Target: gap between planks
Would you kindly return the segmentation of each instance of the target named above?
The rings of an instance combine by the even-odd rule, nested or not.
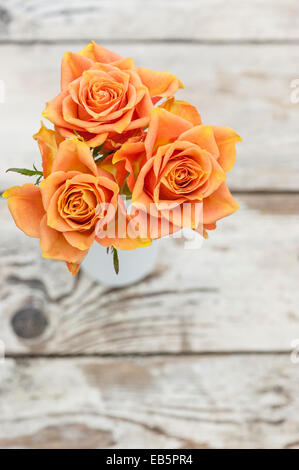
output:
[[[228,46],[245,45],[243,46],[254,45],[299,45],[299,39],[244,39],[240,38],[236,39],[195,39],[173,38],[157,39],[153,38],[149,39],[110,39],[96,38],[96,37],[92,39],[99,44],[117,44],[121,45],[130,44],[134,44],[138,45],[143,44],[157,45],[162,44],[183,44],[217,46],[221,45]],[[81,39],[79,38],[74,39],[70,37],[56,40],[46,39],[35,39],[37,40],[29,39],[0,39],[0,46],[13,45],[17,45],[26,47],[33,45],[52,45],[54,46],[68,44],[82,44],[82,42],[87,42],[86,38]]]
[[[82,358],[86,359],[99,358],[107,359],[138,358],[149,358],[168,357],[172,358],[195,357],[219,357],[242,356],[288,356],[291,352],[277,350],[259,351],[261,350],[239,351],[203,351],[199,352],[193,351],[171,352],[148,352],[116,353],[98,353],[62,354],[40,353],[36,354],[16,353],[9,353],[5,355],[5,359],[16,359],[14,360],[23,359],[33,360],[46,359],[54,359],[52,360],[61,359],[78,359]]]

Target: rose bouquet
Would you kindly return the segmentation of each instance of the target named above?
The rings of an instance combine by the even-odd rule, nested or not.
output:
[[[233,213],[238,207],[225,182],[226,174],[233,167],[236,155],[235,144],[242,139],[231,128],[203,125],[197,109],[187,102],[174,100],[174,95],[184,84],[172,73],[155,71],[142,67],[137,69],[132,58],[123,58],[93,42],[77,53],[66,52],[62,60],[60,93],[47,103],[43,116],[53,123],[54,129],[49,129],[42,124],[39,132],[34,135],[41,153],[42,169],[11,168],[7,170],[36,177],[35,182],[9,188],[4,194],[16,225],[28,236],[40,238],[42,257],[65,261],[71,273],[75,276],[92,243],[99,243],[112,252],[116,271],[118,267],[117,250],[131,250],[149,245],[154,240],[188,227],[207,238],[207,230],[215,229],[217,220]]]

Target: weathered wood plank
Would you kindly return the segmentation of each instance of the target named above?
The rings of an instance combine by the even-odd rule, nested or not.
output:
[[[26,238],[14,225],[3,200],[0,205],[1,244],[0,253],[0,337],[5,343],[7,351],[12,354],[47,354],[132,353],[248,351],[290,351],[292,340],[299,338],[299,293],[298,289],[299,269],[298,255],[299,225],[299,195],[239,196],[241,209],[231,217],[219,223],[219,227],[199,250],[186,250],[181,240],[162,240],[159,263],[153,275],[136,285],[123,289],[111,289],[95,283],[83,273],[74,281],[62,263],[42,260],[37,240]]]
[[[34,0],[25,1],[17,0],[1,1],[0,16],[0,38],[12,40],[55,40],[64,39],[71,40],[96,38],[103,40],[156,40],[167,39],[200,40],[260,40],[299,39],[299,15],[298,2],[294,0],[252,0],[240,3],[236,0],[228,0],[224,2],[220,0],[177,0],[141,2],[140,0],[88,0],[83,2],[79,0],[56,0],[49,2]]]
[[[145,64],[149,67],[159,70],[167,69],[177,74],[188,87],[177,95],[197,105],[205,122],[220,125],[228,125],[236,129],[244,140],[238,147],[238,160],[236,166],[229,176],[229,182],[232,188],[253,190],[258,189],[298,189],[299,173],[299,157],[298,106],[290,102],[290,81],[298,76],[299,51],[297,46],[213,46],[172,44],[162,45],[137,45],[129,44],[113,46],[120,54],[134,57],[138,65]],[[81,45],[66,45],[4,46],[0,48],[1,59],[5,66],[1,71],[1,79],[6,83],[6,102],[0,105],[1,129],[0,190],[12,184],[17,184],[21,181],[20,176],[12,174],[4,174],[5,169],[10,166],[32,165],[33,161],[40,167],[40,159],[36,144],[30,136],[38,129],[41,113],[45,102],[58,93],[60,60],[65,50],[77,50]]]
[[[299,366],[291,363],[288,355],[250,356],[233,356],[181,357],[159,357],[144,359],[108,359],[90,358],[18,360],[7,359],[0,367],[0,414],[1,418],[0,437],[0,447],[9,448],[229,448],[299,448]]]

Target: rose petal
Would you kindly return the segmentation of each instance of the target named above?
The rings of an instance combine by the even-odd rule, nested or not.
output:
[[[76,171],[84,173],[92,173],[93,175],[97,175],[97,167],[88,145],[76,138],[71,139],[73,140],[66,140],[61,143],[54,162],[52,170],[53,172],[62,171],[68,172],[69,171]]]
[[[27,183],[22,186],[13,186],[4,192],[3,197],[8,198],[8,206],[16,225],[27,235],[32,237],[39,238],[40,234],[40,222],[45,213],[39,187],[38,187],[31,183]]]
[[[135,66],[133,58],[123,58],[119,60],[117,60],[112,62],[113,66],[118,68],[121,70],[134,70]]]
[[[73,276],[76,276],[78,273],[80,268],[80,264],[70,263],[66,262],[67,267],[70,272],[71,272]]]
[[[68,51],[64,55],[61,66],[61,90],[65,90],[67,88],[68,84],[82,75],[83,71],[88,70],[93,65],[93,61],[81,54],[73,53]]]
[[[60,93],[52,100],[51,101],[46,103],[46,107],[44,111],[42,112],[42,116],[49,120],[57,126],[66,127],[68,126],[67,122],[64,119],[62,115],[62,111],[63,103],[64,99],[68,96],[68,90],[65,90]]]
[[[228,127],[213,126],[214,136],[219,149],[219,155],[218,162],[226,172],[230,171],[233,167],[236,159],[236,153],[235,144],[243,139],[232,129]]]
[[[45,210],[47,211],[51,200],[56,191],[58,190],[61,185],[65,182],[67,178],[70,178],[70,174],[64,173],[66,172],[58,171],[60,172],[55,172],[50,175],[45,179],[41,181],[40,185],[40,189]],[[74,171],[74,175],[79,173],[75,172]]]
[[[216,191],[225,180],[226,179],[226,175],[223,169],[212,155],[210,155],[210,160],[212,164],[212,170],[210,176],[208,180],[205,184],[203,188],[200,189],[200,191],[204,196],[205,198],[209,196]]]
[[[93,148],[101,145],[105,142],[109,134],[107,133],[103,133],[101,134],[95,135],[88,140],[85,141],[88,146]]]
[[[46,128],[41,121],[41,127],[38,133],[34,134],[33,137],[38,143],[42,158],[43,175],[45,179],[51,172],[54,159],[57,153],[58,148],[59,144],[63,141],[63,137],[56,131],[51,130]]]
[[[208,197],[203,200],[203,218],[204,224],[214,224],[218,220],[231,214],[237,210],[240,207],[231,194],[225,182],[223,182],[219,188],[212,194]]]
[[[192,128],[192,124],[188,121],[184,119],[161,108],[155,108],[152,112],[148,131],[147,136],[145,140],[145,145],[147,153],[147,158],[150,159],[154,152],[157,147],[171,142],[175,140],[184,132],[191,128]]]
[[[145,178],[150,171],[152,171],[153,166],[154,162],[154,158],[150,159],[152,160],[149,160],[144,164],[139,173],[136,181],[132,195],[132,204],[134,205],[141,201],[142,198],[143,200],[142,204],[143,203],[145,202],[147,207],[147,203],[151,203],[152,201],[148,196],[145,198],[144,188]]]
[[[42,254],[44,258],[66,261],[70,263],[80,264],[82,262],[88,251],[88,250],[83,251],[76,248],[70,245],[67,241],[62,233],[57,231],[53,229],[47,225],[47,216],[45,215],[42,219],[40,226],[40,243]]]
[[[125,162],[125,168],[127,172],[128,176],[127,181],[128,186],[131,192],[133,191],[136,179],[139,173],[143,158],[145,157],[145,148],[143,142],[138,142],[134,143],[125,143],[114,155],[112,160],[113,164],[123,161]]]
[[[213,127],[204,125],[200,125],[195,127],[183,133],[179,138],[179,140],[188,141],[197,145],[202,149],[207,151],[211,154],[217,159],[219,155],[219,150],[214,136]]]
[[[175,100],[174,98],[170,98],[159,106],[165,109],[170,112],[179,116],[180,117],[189,121],[196,126],[201,124],[201,117],[197,110],[195,106],[192,106],[189,102]]]
[[[101,46],[94,41],[91,41],[87,46],[77,53],[79,54],[86,57],[95,62],[108,63],[109,63],[123,59],[122,57],[114,52],[107,49]]]
[[[64,236],[68,243],[73,246],[79,249],[80,250],[88,250],[91,246],[93,243],[95,238],[95,234],[93,230],[91,233],[85,232],[72,231],[68,231],[64,233]]]
[[[174,75],[166,71],[162,72],[158,71],[154,71],[144,67],[139,67],[137,71],[141,79],[143,84],[149,89],[150,96],[153,97],[159,96],[160,97],[169,97],[176,93],[179,88],[184,88],[184,86],[180,80]]]

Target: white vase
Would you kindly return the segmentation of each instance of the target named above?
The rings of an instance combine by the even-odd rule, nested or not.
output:
[[[82,264],[83,269],[89,276],[105,285],[113,287],[120,287],[136,283],[144,278],[154,270],[158,256],[159,241],[154,241],[151,245],[143,248],[139,248],[135,250],[118,250],[119,264],[119,273],[115,274],[113,263],[113,256],[111,252],[107,253],[106,248],[96,242],[92,246]]]

